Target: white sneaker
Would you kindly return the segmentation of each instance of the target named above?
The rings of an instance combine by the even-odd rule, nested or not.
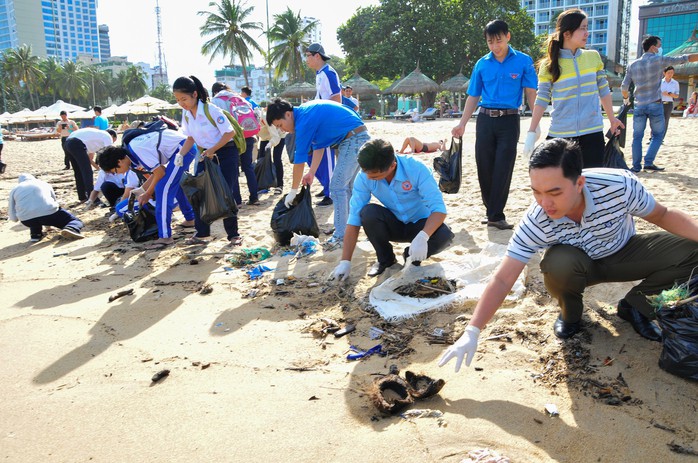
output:
[[[83,239],[84,237],[79,231],[73,228],[69,227],[64,227],[61,232],[61,236],[67,239],[74,240]]]
[[[113,213],[108,219],[110,223],[112,223],[116,221],[119,218],[117,213]]]

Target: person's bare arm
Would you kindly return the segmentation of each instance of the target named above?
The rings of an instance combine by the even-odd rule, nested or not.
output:
[[[452,129],[452,137],[462,137],[464,133],[466,125],[472,115],[476,109],[481,98],[479,97],[468,96],[464,109],[463,114],[460,120],[458,125]]]
[[[469,322],[469,325],[473,325],[481,330],[489,322],[501,305],[526,265],[527,264],[507,256],[504,259],[496,270],[476,306],[472,317]]]
[[[358,239],[360,228],[359,226],[351,225],[347,224],[343,240],[342,256],[342,260],[351,261]]]
[[[678,210],[669,209],[657,202],[654,209],[649,215],[644,217],[645,220],[656,225],[672,234],[698,242],[698,222],[687,214]]]

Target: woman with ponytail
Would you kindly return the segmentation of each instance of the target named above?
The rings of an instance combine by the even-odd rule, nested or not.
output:
[[[532,113],[532,117],[524,148],[524,154],[529,157],[533,150],[540,120],[549,104],[552,104],[551,123],[547,138],[561,138],[570,139],[577,142],[583,154],[583,168],[602,167],[604,146],[602,105],[608,117],[611,127],[611,132],[615,133],[624,126],[615,116],[613,112],[611,92],[607,81],[603,63],[597,50],[585,50],[588,37],[588,20],[586,14],[577,8],[563,11],[558,17],[555,32],[549,36],[547,43],[547,54],[541,61],[539,65],[537,98]]]
[[[181,150],[186,153],[196,143],[202,155],[212,159],[220,165],[223,176],[232,190],[236,187],[239,156],[239,152],[233,140],[235,129],[224,113],[216,106],[208,103],[208,93],[198,78],[194,76],[177,78],[173,85],[173,92],[177,102],[183,109],[182,124],[182,131],[187,137]],[[241,245],[242,241],[238,229],[238,219],[236,215],[222,220],[228,239],[232,245]],[[197,213],[195,221],[196,233],[190,241],[199,242],[203,238],[210,237],[210,225],[201,221]]]

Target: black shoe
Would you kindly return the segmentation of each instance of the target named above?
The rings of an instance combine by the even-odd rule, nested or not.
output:
[[[561,339],[567,339],[573,336],[578,333],[581,329],[581,322],[572,323],[563,321],[560,316],[554,323],[554,332],[555,336]]]
[[[507,230],[512,229],[515,227],[504,220],[500,220],[498,221],[488,221],[487,223],[488,227],[494,227],[500,230]]]
[[[664,169],[666,168],[655,166],[657,165],[652,164],[651,165],[647,165],[642,168],[646,171],[655,171],[657,172],[666,170]]]
[[[638,168],[637,169],[633,167],[632,166],[629,170],[634,173],[638,173],[642,170]]]
[[[328,206],[333,205],[333,201],[329,196],[325,196],[320,202],[316,203],[316,206]]]
[[[258,205],[260,202],[258,198],[254,198],[256,199],[250,199],[247,201],[247,205],[251,205],[250,206],[254,205]]]
[[[367,274],[368,276],[373,277],[377,276],[383,273],[386,269],[390,267],[396,263],[396,261],[394,261],[388,265],[383,265],[379,262],[374,263],[372,267],[369,270]]]
[[[37,242],[41,241],[44,237],[45,235],[42,233],[38,234],[31,234],[30,237],[30,242]]]
[[[662,341],[661,331],[658,326],[653,323],[636,309],[631,306],[625,299],[619,301],[617,310],[618,316],[622,319],[629,322],[637,333],[647,339],[658,342]]]
[[[0,161],[0,174],[4,174],[6,170],[7,164],[4,163]]]
[[[318,193],[314,195],[314,196],[318,198],[325,197],[327,196],[325,195],[324,191],[322,191]]]
[[[72,168],[69,166],[67,166],[62,169],[64,170],[69,170]]]

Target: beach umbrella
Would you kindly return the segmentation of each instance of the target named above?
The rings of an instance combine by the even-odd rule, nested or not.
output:
[[[445,81],[441,83],[441,89],[455,93],[458,93],[458,97],[459,101],[458,106],[459,110],[462,107],[461,102],[461,98],[463,93],[467,92],[469,84],[469,79],[462,74],[462,67],[460,72],[456,75]]]
[[[402,76],[395,81],[382,92],[384,94],[393,94],[392,89],[406,77]]]
[[[363,78],[357,73],[353,77],[345,81],[343,85],[351,86],[355,94],[377,94],[381,93],[380,89],[378,86]]]
[[[439,90],[439,84],[421,72],[418,64],[415,70],[413,71],[392,88],[391,93],[401,94],[411,94],[431,92],[435,92]]]
[[[286,98],[294,98],[313,97],[316,95],[317,91],[314,85],[312,85],[306,82],[301,82],[292,84],[285,89],[280,95],[281,97]]]
[[[54,113],[48,110],[48,107],[42,105],[42,107],[34,111],[30,114],[25,117],[25,121],[30,122],[51,121],[55,120],[59,118],[59,113]]]
[[[94,111],[91,109],[87,111],[77,111],[70,113],[70,117],[73,119],[91,119],[95,117]]]
[[[10,119],[8,122],[9,124],[26,122],[26,118],[30,116],[33,112],[33,111],[27,108],[25,108],[17,112],[10,114]]]
[[[84,110],[86,108],[73,104],[67,103],[59,99],[54,103],[46,108],[47,110],[47,114],[54,114],[52,113],[60,114],[61,111],[65,111],[68,113]]]
[[[143,106],[147,109],[162,109],[162,108],[170,105],[170,103],[164,100],[160,99],[147,95],[144,96],[133,101],[132,104],[133,107],[139,107]]]
[[[112,104],[112,105],[106,108],[103,108],[102,113],[103,116],[108,118],[113,117],[117,113],[115,112],[118,107],[116,104]]]

